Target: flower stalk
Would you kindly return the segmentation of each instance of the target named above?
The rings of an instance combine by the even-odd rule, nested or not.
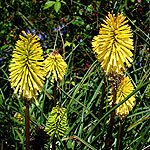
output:
[[[120,146],[121,138],[122,132],[122,128],[123,124],[121,120],[119,122],[119,130],[117,140],[116,150],[119,150]]]
[[[56,142],[56,138],[54,136],[53,139],[52,150],[55,150]]]
[[[108,130],[108,136],[106,140],[106,150],[110,150],[111,148],[112,142],[113,144],[112,138],[113,140],[112,135],[112,133],[114,121],[115,111],[116,110],[112,111],[111,116],[110,122],[110,126]],[[112,108],[115,106],[116,98],[117,96],[117,92],[115,87],[113,87],[113,95]]]
[[[19,35],[19,39],[16,43],[14,48],[11,62],[9,66],[10,75],[9,76],[12,88],[15,88],[14,93],[14,94],[18,94],[19,98],[25,99],[25,104],[26,108],[25,113],[25,124],[26,144],[26,150],[29,150],[29,144],[30,140],[29,133],[29,105],[33,100],[37,98],[37,97],[41,92],[45,82],[44,83],[46,72],[45,74],[43,59],[44,61],[43,55],[43,51],[39,41],[40,40],[38,36],[34,34],[29,33],[28,35],[25,31],[22,31],[22,35]]]
[[[26,106],[25,115],[25,126],[26,140],[26,150],[29,150],[30,137],[29,136],[29,104],[30,103],[26,102]]]

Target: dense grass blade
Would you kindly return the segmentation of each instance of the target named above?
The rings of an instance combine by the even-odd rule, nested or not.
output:
[[[99,120],[94,126],[85,138],[84,140],[88,140],[87,139],[89,136],[93,131],[98,124],[106,117],[108,117],[108,115],[122,104],[126,101],[133,95],[137,92],[142,88],[150,83],[150,81],[147,81],[147,82],[143,84],[140,86],[139,86],[130,94],[123,100],[118,104],[116,105],[110,110],[101,118]]]

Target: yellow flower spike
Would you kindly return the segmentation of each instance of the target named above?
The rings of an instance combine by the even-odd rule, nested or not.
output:
[[[97,58],[101,64],[101,66],[104,71],[107,75],[114,74],[112,73],[122,74],[121,69],[125,70],[124,64],[125,62],[129,68],[131,65],[132,60],[130,57],[134,56],[130,50],[134,50],[133,43],[133,39],[130,39],[133,37],[131,29],[126,23],[129,22],[126,20],[125,22],[126,17],[123,16],[123,13],[117,15],[117,17],[113,14],[108,13],[108,17],[105,18],[107,19],[102,21],[104,21],[104,24],[102,24],[102,28],[100,28],[99,35],[95,36],[94,37],[92,41],[92,45],[94,53],[95,53]]]
[[[68,128],[67,121],[67,116],[66,109],[60,106],[56,106],[55,108],[54,106],[51,112],[48,120],[46,126],[45,130],[47,133],[48,134],[51,136],[53,136],[54,133],[55,137],[57,137],[57,135],[61,136],[65,136],[65,134]]]
[[[52,52],[51,55],[50,53],[44,62],[45,64],[45,69],[47,72],[47,78],[51,77],[49,76],[52,75],[52,82],[59,80],[57,79],[62,80],[63,78],[63,77],[65,74],[67,68],[67,64],[66,63],[63,59],[61,55],[57,52]]]
[[[126,78],[121,79],[121,82],[118,87],[117,90],[116,104],[120,103],[121,101],[134,91],[134,87],[131,82],[129,78],[130,77],[126,77]],[[130,111],[133,109],[134,105],[135,98],[134,95],[132,96],[125,102],[116,109],[115,112],[120,118],[122,120],[125,116],[129,114],[129,110]],[[113,98],[112,94],[109,98],[109,101],[112,101],[112,96]],[[110,91],[112,92],[112,88]]]
[[[46,74],[44,70],[44,65],[42,61],[44,60],[42,55],[43,55],[42,47],[40,45],[38,36],[30,34],[26,34],[23,30],[22,32],[24,35],[25,36],[20,35],[20,40],[17,41],[14,49],[11,62],[9,66],[10,75],[9,76],[11,84],[11,87],[16,89],[15,90],[14,93],[17,94],[19,90],[19,95],[20,97],[24,97],[28,99],[31,99],[38,94],[37,89],[40,93],[42,91],[42,87],[44,86],[44,78]]]

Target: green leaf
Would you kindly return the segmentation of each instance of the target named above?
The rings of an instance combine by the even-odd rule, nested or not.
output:
[[[1,30],[0,33],[0,37],[4,36],[2,35],[5,34],[6,31],[5,30]]]
[[[124,97],[124,101],[123,99],[119,104],[116,105],[106,113],[105,114],[104,116],[100,118],[98,122],[94,125],[88,134],[85,138],[84,140],[86,140],[93,131],[98,124],[105,118],[113,111],[121,105],[126,101],[133,95],[137,92],[143,87],[149,84],[150,82],[150,81],[149,81],[145,82],[145,83],[141,85],[140,83],[139,87],[138,85],[136,89],[125,98]]]
[[[150,126],[147,126],[146,129],[143,130],[145,130],[140,136],[134,148],[135,149],[137,149],[139,145],[144,138],[145,135],[146,137],[146,133],[148,133]]]
[[[72,148],[72,140],[70,138],[67,143],[67,148],[70,149]]]
[[[0,105],[3,103],[2,96],[1,94],[0,97]]]
[[[50,7],[51,7],[57,2],[53,1],[49,1],[45,3],[44,10],[49,8]]]
[[[58,12],[61,7],[61,2],[55,2],[54,8],[57,13],[58,13]]]
[[[73,21],[72,22],[73,26],[74,25],[80,26],[85,24],[84,23],[83,19],[79,16],[75,16],[75,20]]]
[[[64,45],[64,47],[69,46],[70,47],[72,43],[67,41],[66,42]]]
[[[1,50],[3,50],[7,48],[9,46],[7,45],[3,45],[1,48]]]
[[[23,143],[23,137],[16,128],[15,130],[20,139],[21,143]]]
[[[66,2],[62,0],[61,3],[65,4],[66,6]]]

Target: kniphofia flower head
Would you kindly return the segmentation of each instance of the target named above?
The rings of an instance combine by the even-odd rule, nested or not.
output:
[[[64,61],[61,55],[57,52],[53,52],[50,54],[48,54],[48,56],[44,62],[45,62],[45,69],[47,73],[47,78],[49,78],[52,74],[52,81],[62,80],[65,74],[67,66],[66,62]]]
[[[51,136],[54,134],[56,138],[58,136],[56,135],[63,136],[65,135],[68,128],[67,121],[67,116],[66,109],[62,107],[57,105],[56,107],[53,107],[48,120],[46,126],[45,130],[47,133],[48,134]]]
[[[116,104],[120,103],[121,101],[134,91],[134,87],[129,78],[130,77],[126,77],[122,79],[120,84],[117,89]],[[135,99],[134,95],[132,96],[126,101],[115,110],[115,112],[120,118],[121,119],[122,119],[127,115],[129,114],[129,110],[130,112],[133,108]],[[114,95],[111,95],[109,101],[111,101],[113,96]],[[111,91],[112,93],[112,88]]]
[[[118,15],[116,18],[114,13],[113,15],[109,13],[107,18],[107,16],[106,15],[106,20],[102,20],[105,22],[102,24],[102,28],[100,28],[99,35],[95,36],[93,39],[92,43],[93,51],[96,53],[97,57],[97,58],[101,64],[102,69],[103,69],[106,74],[121,73],[121,69],[125,70],[124,63],[126,63],[129,68],[131,66],[130,62],[132,62],[131,56],[132,57],[133,56],[132,52],[129,50],[133,50],[134,49],[133,44],[133,39],[130,39],[133,37],[132,32],[129,25],[125,23],[129,22],[126,20],[125,22],[126,17],[123,16],[123,13],[119,14]]]
[[[40,47],[39,39],[37,35],[27,34],[23,31],[24,36],[20,35],[20,40],[17,41],[13,53],[11,63],[9,66],[10,67],[9,72],[10,70],[10,76],[9,76],[11,84],[11,87],[16,89],[15,90],[14,92],[16,95],[19,91],[19,96],[22,97],[26,97],[24,98],[30,99],[38,95],[38,91],[41,92],[44,85],[44,77],[45,75],[43,61],[43,53],[41,45]]]

